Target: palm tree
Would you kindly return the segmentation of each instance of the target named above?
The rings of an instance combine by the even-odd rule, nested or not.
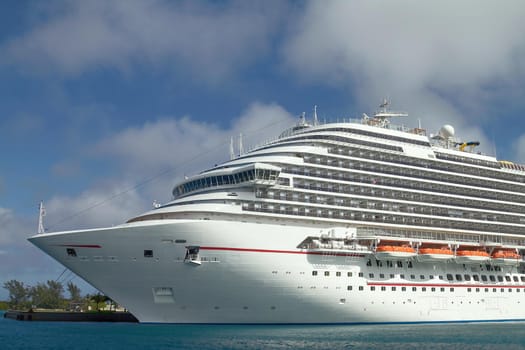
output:
[[[99,309],[99,304],[106,301],[108,297],[99,293],[96,294],[91,296],[90,297],[89,299],[96,304],[96,310],[98,313]]]

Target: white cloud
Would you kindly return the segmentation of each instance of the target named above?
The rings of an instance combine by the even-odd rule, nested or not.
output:
[[[0,244],[4,244],[9,243],[13,241],[16,234],[14,216],[11,210],[7,208],[0,207]]]
[[[179,72],[183,72],[189,68],[195,76],[205,80],[214,80],[256,60],[267,52],[271,35],[275,33],[284,5],[273,1],[269,6],[266,2],[249,3],[232,1],[221,4],[201,2],[173,2],[160,0],[144,1],[135,0],[123,1],[67,1],[56,4],[43,15],[44,19],[23,35],[12,39],[3,46],[3,61],[43,71],[53,71],[75,76],[84,72],[102,67],[117,68],[125,72],[134,63],[179,67]]]
[[[148,203],[153,200],[169,200],[172,186],[186,175],[192,175],[229,159],[230,138],[234,137],[235,151],[238,151],[238,134],[243,133],[243,142],[245,150],[264,141],[278,136],[281,131],[294,123],[294,117],[280,106],[275,104],[252,103],[238,118],[234,118],[229,128],[222,128],[215,124],[195,121],[187,116],[180,118],[171,118],[165,117],[155,121],[146,123],[140,127],[131,127],[108,137],[93,147],[93,151],[97,157],[110,158],[114,162],[118,164],[127,181],[139,182],[143,179],[147,179],[158,174],[167,174],[147,183],[142,191],[148,196]]]
[[[457,132],[466,138],[477,138],[489,142],[480,129],[472,130],[472,125],[479,125],[480,119],[488,119],[487,105],[503,91],[524,90],[521,82],[525,76],[525,32],[523,22],[525,7],[521,1],[494,2],[486,1],[442,1],[432,3],[406,0],[385,2],[381,1],[311,1],[296,26],[292,28],[283,50],[284,63],[307,82],[340,86],[351,85],[354,89],[360,108],[366,109],[377,105],[378,99],[385,95],[390,95],[396,103],[421,118],[430,130],[436,130],[446,122],[455,124]]]
[[[46,229],[53,231],[64,229],[72,229],[91,228],[121,224],[134,215],[137,215],[146,209],[146,205],[141,198],[134,185],[128,182],[117,180],[110,180],[103,184],[98,184],[94,187],[86,190],[76,197],[66,196],[56,196],[45,202],[46,210]]]
[[[0,207],[0,296],[0,300],[5,300],[7,297],[7,291],[2,288],[4,282],[11,279],[15,279],[29,283],[40,282],[47,279],[57,279],[60,268],[58,264],[41,252],[27,241],[27,238],[36,232],[37,221],[36,216],[30,219],[18,216],[11,209]]]
[[[525,134],[522,134],[514,143],[513,147],[517,157],[516,161],[522,163],[520,164],[525,164]]]

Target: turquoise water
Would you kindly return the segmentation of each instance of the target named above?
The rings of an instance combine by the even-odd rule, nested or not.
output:
[[[27,322],[4,319],[0,312],[0,349],[87,349],[91,350],[114,349],[300,349],[440,349],[448,350],[463,349],[525,349],[525,323],[403,325],[340,326],[214,326],[108,323]]]

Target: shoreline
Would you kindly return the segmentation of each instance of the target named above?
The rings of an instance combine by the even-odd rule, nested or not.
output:
[[[58,311],[28,311],[6,310],[3,315],[4,318],[21,321],[51,321],[74,322],[119,322],[138,323],[138,321],[130,312],[80,312]]]

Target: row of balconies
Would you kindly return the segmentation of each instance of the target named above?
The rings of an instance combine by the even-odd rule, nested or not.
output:
[[[353,198],[334,197],[315,194],[303,193],[299,194],[289,191],[280,191],[277,197],[272,190],[267,191],[261,189],[256,192],[257,197],[268,199],[275,199],[283,201],[294,201],[302,203],[308,203],[348,208],[376,210],[391,212],[424,215],[431,217],[435,217],[463,219],[482,221],[509,223],[521,225],[525,225],[525,216],[510,215],[502,212],[498,213],[490,212],[469,211],[468,207],[459,209],[457,208],[435,207],[422,205],[418,203],[400,203],[381,201],[379,197],[375,197],[375,201],[364,198],[357,199]]]
[[[368,223],[391,224],[413,226],[422,226],[434,228],[453,229],[486,232],[493,232],[513,234],[525,234],[525,227],[521,226],[514,226],[493,222],[477,222],[458,220],[445,219],[438,217],[425,217],[414,215],[368,211],[352,210],[344,210],[337,208],[330,208],[289,204],[283,203],[256,202],[254,203],[243,203],[243,209],[250,211],[308,217],[313,219],[318,218],[355,221],[359,222]]]
[[[337,201],[338,197],[333,195],[334,193],[350,195],[355,195],[367,197],[379,197],[397,201],[422,203],[451,206],[456,206],[465,209],[473,208],[491,211],[511,212],[520,213],[525,212],[524,206],[507,203],[480,200],[479,198],[467,198],[442,194],[434,194],[426,192],[420,192],[399,190],[383,187],[369,185],[365,186],[361,186],[353,184],[342,184],[308,180],[299,178],[295,178],[293,183],[295,188],[327,192],[331,192],[327,195]],[[342,200],[347,197],[341,197]]]
[[[490,190],[489,186],[482,188],[474,188],[463,186],[457,186],[418,180],[398,178],[381,174],[372,174],[363,172],[351,171],[340,171],[332,169],[326,169],[311,167],[302,167],[281,165],[283,168],[281,172],[327,179],[332,179],[342,181],[347,181],[363,183],[381,186],[393,187],[431,192],[443,193],[471,197],[475,200],[479,198],[512,202],[525,203],[525,196],[513,193]]]
[[[433,170],[440,170],[449,172],[448,165],[446,169],[438,169],[442,164],[435,162],[428,162],[417,159],[394,154],[378,153],[380,152],[358,150],[351,152],[352,156],[368,159],[379,160],[384,157],[383,161],[396,163],[396,165],[390,165],[373,162],[355,160],[332,157],[312,156],[305,156],[303,160],[307,163],[357,170],[367,171],[426,180],[447,182],[462,185],[496,189],[508,191],[525,193],[525,187],[523,184],[525,177],[518,177],[521,181],[517,184],[513,183],[499,182],[487,177],[489,175],[495,175],[493,178],[504,180],[501,176],[510,175],[502,172],[497,172],[487,169],[481,172],[476,168],[477,172],[470,167],[467,173],[460,171],[460,175],[454,174],[445,174]],[[416,166],[419,168],[411,168],[396,166],[399,164]],[[377,159],[366,156],[371,154],[375,154]],[[424,169],[420,169],[423,164]],[[457,170],[451,170],[457,173]]]

